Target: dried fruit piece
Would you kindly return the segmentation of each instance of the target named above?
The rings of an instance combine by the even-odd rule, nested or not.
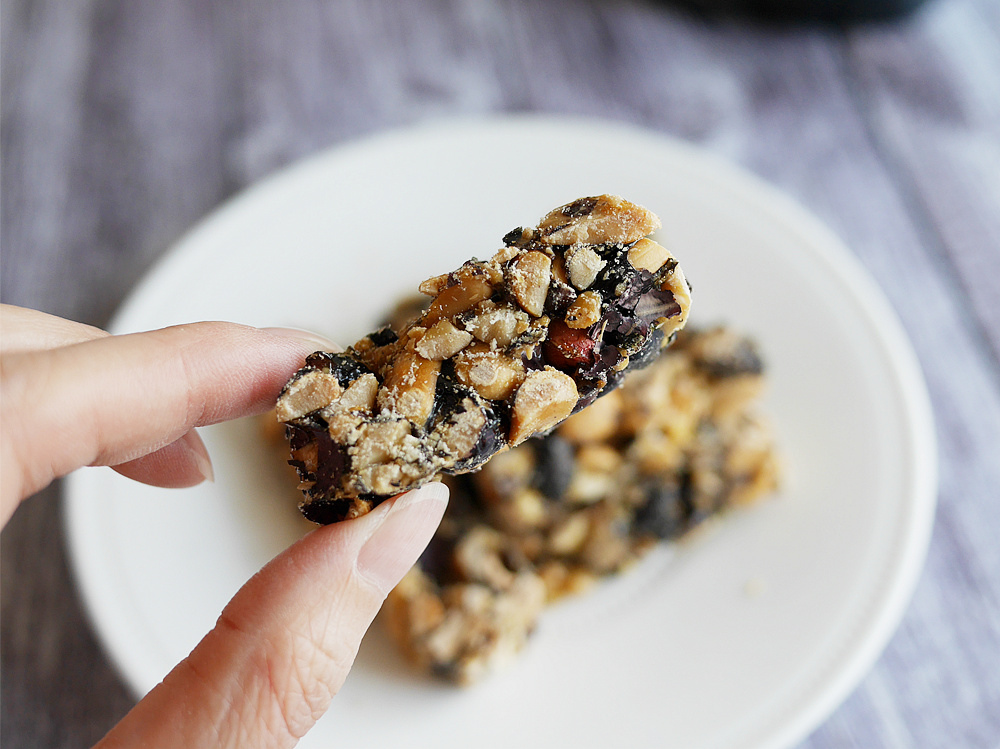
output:
[[[439,474],[472,471],[499,451],[549,429],[618,385],[629,367],[646,364],[656,356],[688,318],[689,298],[685,279],[670,254],[644,236],[660,224],[652,213],[616,196],[583,198],[550,212],[537,227],[516,229],[504,237],[505,246],[488,261],[470,260],[451,273],[435,276],[419,286],[432,299],[422,312],[415,306],[403,328],[377,330],[340,355],[313,355],[282,392],[277,411],[287,430],[305,495],[303,511],[323,523],[364,511],[391,494],[421,485]]]
[[[549,329],[549,335],[543,346],[545,360],[555,367],[566,370],[587,366],[593,362],[593,352],[597,342],[585,331],[571,328],[568,322],[558,322],[552,323]]]

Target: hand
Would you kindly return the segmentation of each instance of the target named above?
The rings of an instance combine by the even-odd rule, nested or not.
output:
[[[325,345],[305,334],[220,323],[199,323],[132,335],[112,336],[101,330],[22,308],[0,305],[0,438],[2,519],[5,523],[19,502],[55,479],[84,466],[105,465],[139,481],[167,487],[191,486],[212,477],[211,462],[195,427],[262,412],[272,406],[281,387],[307,354]],[[385,502],[362,518],[316,529],[277,557],[240,589],[203,641],[107,735],[98,746],[217,747],[292,747],[327,709],[351,667],[361,639],[389,591],[417,559],[435,531],[447,504],[447,491],[442,484],[432,484]]]

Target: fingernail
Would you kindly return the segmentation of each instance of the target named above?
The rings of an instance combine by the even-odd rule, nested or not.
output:
[[[360,551],[357,560],[357,572],[373,582],[386,593],[393,588],[417,560],[435,533],[446,508],[448,500],[448,489],[443,483],[434,482],[395,498]]]
[[[206,447],[202,439],[195,429],[186,433],[178,440],[187,447],[189,457],[196,468],[207,481],[214,482],[215,478],[214,473],[214,469]]]
[[[322,335],[309,331],[300,329],[285,327],[269,327],[262,330],[274,335],[282,337],[299,339],[307,342],[318,350],[333,352],[339,352],[344,349]]]

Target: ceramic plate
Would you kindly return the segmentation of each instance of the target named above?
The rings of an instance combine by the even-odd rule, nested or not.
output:
[[[579,196],[611,192],[654,209],[664,221],[658,237],[678,257],[694,287],[693,322],[726,322],[758,338],[770,368],[769,408],[789,470],[780,496],[726,520],[678,548],[662,547],[633,572],[549,611],[526,651],[513,667],[472,689],[458,690],[424,679],[407,668],[377,626],[365,640],[355,668],[332,709],[300,746],[512,747],[786,747],[805,737],[849,693],[877,657],[902,615],[922,564],[933,516],[936,453],[928,399],[915,358],[888,303],[852,255],[820,223],[771,187],[687,145],[620,125],[533,117],[436,125],[383,135],[322,153],[254,187],[207,218],[156,266],[121,309],[112,329],[126,332],[203,319],[310,328],[346,344],[372,329],[389,303],[425,278],[454,268],[470,256],[489,257],[507,231]],[[251,420],[203,430],[216,467],[217,483],[182,491],[159,490],[129,482],[106,468],[80,471],[68,481],[68,534],[74,568],[95,626],[113,662],[138,695],[150,689],[197,643],[241,584],[303,531],[285,476]]]

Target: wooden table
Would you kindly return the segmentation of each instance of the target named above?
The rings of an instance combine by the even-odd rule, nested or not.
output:
[[[387,128],[457,115],[531,110],[582,114],[627,121],[692,141],[771,180],[819,215],[842,237],[882,285],[912,338],[931,391],[940,443],[940,505],[926,569],[904,621],[879,662],[851,697],[804,743],[809,747],[996,747],[1000,739],[1000,5],[992,0],[937,0],[901,23],[841,28],[766,25],[696,17],[665,3],[636,0],[367,0],[259,2],[3,0],[2,15],[2,298],[101,326],[152,262],[188,227],[231,194],[289,162],[338,142]],[[2,726],[4,747],[77,747],[97,740],[133,703],[90,632],[68,571],[57,485],[23,504],[2,535]]]

